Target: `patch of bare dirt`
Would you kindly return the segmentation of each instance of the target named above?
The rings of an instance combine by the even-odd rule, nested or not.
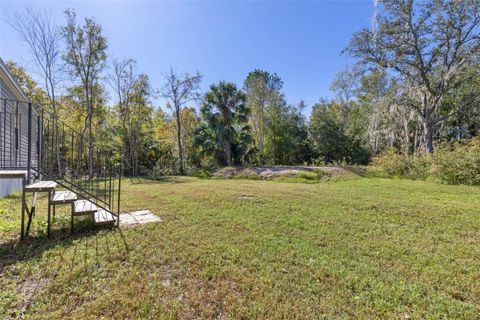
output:
[[[49,282],[47,278],[43,278],[39,276],[34,276],[25,280],[17,285],[16,292],[19,298],[19,300],[14,312],[10,315],[12,319],[19,318],[30,308],[34,301],[35,297],[39,295],[45,288]]]

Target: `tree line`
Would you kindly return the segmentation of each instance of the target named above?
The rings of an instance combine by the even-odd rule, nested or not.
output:
[[[244,165],[310,165],[332,163],[367,164],[373,156],[388,150],[411,156],[434,153],[436,145],[443,142],[464,140],[478,136],[480,132],[480,77],[479,73],[480,33],[480,4],[475,1],[441,1],[421,2],[410,0],[381,1],[371,28],[366,28],[355,33],[343,52],[358,62],[338,72],[331,84],[333,98],[321,99],[311,107],[310,115],[305,114],[307,107],[303,101],[291,105],[283,94],[283,81],[277,73],[264,70],[252,70],[241,85],[225,81],[211,84],[207,92],[201,92],[202,75],[198,73],[183,73],[171,67],[164,75],[164,85],[160,88],[153,88],[147,73],[139,71],[135,59],[107,57],[108,41],[100,25],[91,17],[78,22],[74,9],[65,10],[65,25],[57,26],[48,14],[28,9],[13,15],[9,22],[27,44],[41,81],[38,85],[16,62],[9,62],[8,67],[34,103],[45,106],[59,118],[88,136],[90,162],[93,157],[93,147],[108,149],[124,165],[125,175],[190,174],[201,168],[213,169],[219,166]],[[154,106],[153,97],[162,97],[167,103],[163,106]]]

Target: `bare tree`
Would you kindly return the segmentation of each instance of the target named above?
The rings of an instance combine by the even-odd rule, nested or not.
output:
[[[182,139],[181,135],[182,129],[181,109],[189,102],[196,100],[200,97],[200,83],[203,76],[198,72],[192,75],[188,74],[189,73],[180,74],[171,67],[169,71],[164,76],[166,83],[160,90],[161,96],[167,100],[167,104],[173,109],[177,126],[177,140],[178,154],[180,162],[180,174],[185,174],[185,165],[184,160],[185,158],[182,143]]]
[[[110,84],[112,88],[115,92],[117,96],[119,105],[123,105],[128,104],[128,100],[131,92],[135,83],[135,73],[136,61],[133,59],[125,59],[119,60],[114,58],[111,63],[111,67],[112,71],[109,75]]]
[[[117,108],[124,135],[123,144],[123,149],[125,153],[128,152],[129,148],[132,144],[131,135],[124,133],[128,131],[128,127],[130,112],[130,107],[131,93],[133,92],[136,80],[136,71],[135,73],[136,61],[133,59],[125,59],[119,60],[115,58],[112,61],[111,66],[112,72],[108,75],[110,84],[117,96],[118,102]],[[129,153],[128,158],[124,156],[122,160],[126,163],[133,163],[131,151]],[[133,168],[128,167],[133,170]]]
[[[149,103],[148,99],[151,94],[149,78],[144,74],[138,74],[136,70],[136,61],[132,59],[112,59],[112,71],[109,75],[110,84],[117,96],[118,101],[117,106],[117,112],[122,128],[122,136],[124,155],[123,160],[131,175],[136,176],[138,173],[138,161],[140,145],[139,144],[139,137],[144,132],[141,130],[147,128],[147,123],[143,121],[150,111]]]
[[[34,61],[35,71],[41,76],[50,104],[54,123],[58,120],[57,100],[56,102],[58,83],[62,71],[60,51],[60,45],[62,37],[59,27],[55,23],[50,14],[43,12],[36,12],[31,8],[27,7],[22,11],[13,12],[12,16],[7,20],[8,24],[15,30],[23,41],[27,44]],[[59,149],[57,145],[55,150],[59,176],[63,175],[62,174],[61,158]]]
[[[349,47],[346,51],[356,57],[361,58],[363,63],[377,65],[389,70],[407,83],[409,88],[405,92],[409,99],[403,103],[408,105],[415,111],[422,120],[425,149],[428,153],[433,152],[433,130],[440,120],[439,111],[444,97],[459,84],[459,74],[464,66],[478,55],[480,51],[480,2],[473,0],[445,1],[425,1],[403,0],[390,1],[382,0],[382,9],[376,18],[377,26],[374,30],[364,29],[354,35]]]
[[[12,28],[17,32],[20,37],[27,45],[34,60],[35,71],[41,76],[54,114],[57,114],[56,98],[58,83],[61,72],[61,66],[60,45],[62,37],[59,27],[54,22],[50,14],[35,12],[28,7],[21,11],[14,12],[7,21]]]

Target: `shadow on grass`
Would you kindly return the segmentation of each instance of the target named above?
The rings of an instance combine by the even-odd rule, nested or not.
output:
[[[92,239],[98,245],[100,238],[105,238],[107,250],[110,245],[114,245],[120,250],[127,254],[130,250],[125,236],[120,228],[110,227],[101,227],[97,226],[88,228],[83,227],[81,228],[77,225],[74,234],[70,234],[70,228],[52,229],[50,239],[43,235],[37,236],[29,236],[23,240],[17,239],[0,243],[0,271],[6,267],[21,261],[22,262],[37,258],[44,252],[57,247],[67,247],[76,240],[83,239]],[[108,243],[109,239],[99,232],[104,230],[108,230],[113,239],[113,244]],[[72,262],[83,256],[75,249],[72,258]],[[94,249],[98,251],[98,247]]]

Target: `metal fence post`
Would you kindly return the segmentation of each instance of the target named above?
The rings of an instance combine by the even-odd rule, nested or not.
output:
[[[32,148],[32,103],[28,103],[28,107],[27,136],[27,183],[30,184],[31,182],[31,168]]]
[[[122,172],[122,168],[120,164],[119,176],[118,179],[119,179],[118,184],[118,191],[117,202],[118,200],[117,207],[117,226],[119,226],[120,222],[120,212],[121,194],[121,188]]]
[[[37,171],[38,179],[41,179],[41,175],[40,171],[41,169],[42,153],[42,149],[43,121],[43,110],[41,116],[39,115],[37,119]]]

